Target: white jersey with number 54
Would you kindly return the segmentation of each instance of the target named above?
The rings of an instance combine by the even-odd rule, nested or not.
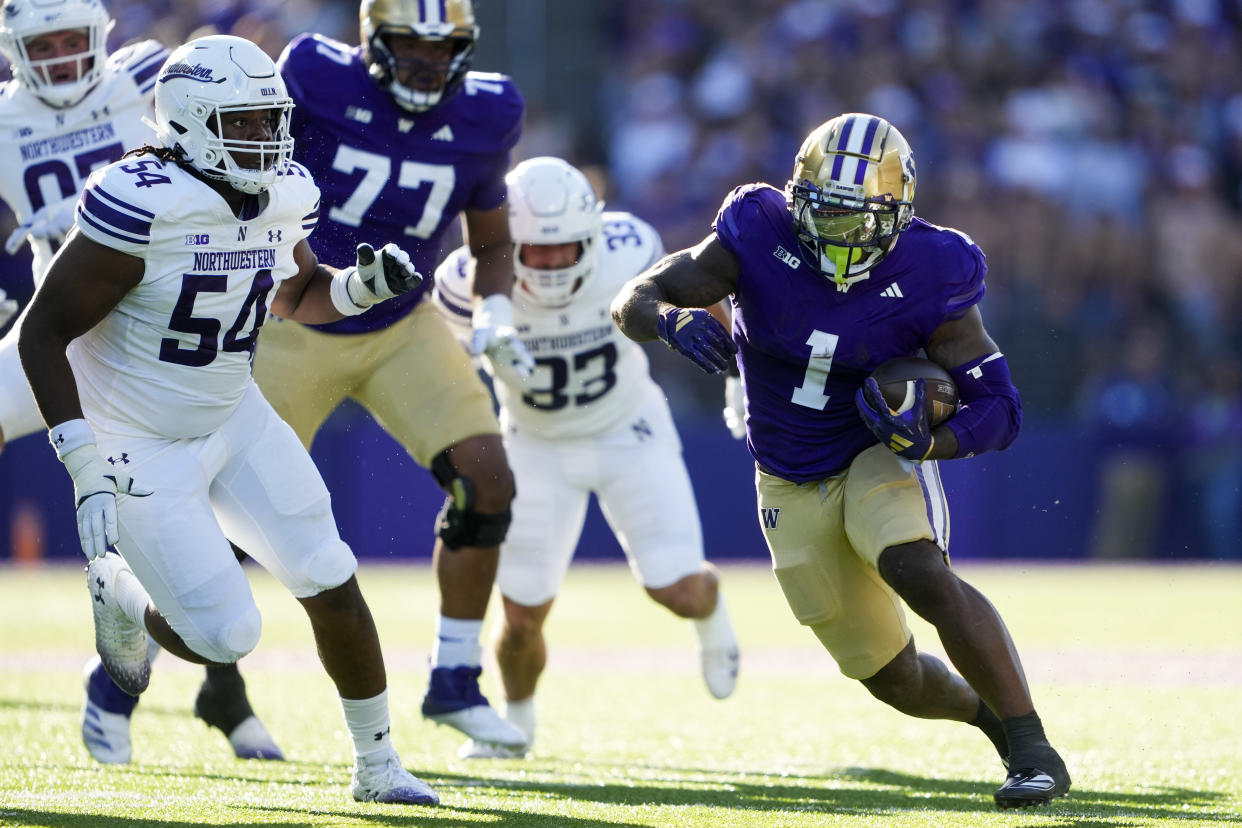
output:
[[[502,425],[509,432],[555,440],[593,437],[611,430],[640,408],[654,394],[663,394],[650,377],[644,349],[621,333],[610,317],[610,304],[622,285],[665,255],[659,235],[649,224],[626,212],[605,212],[602,233],[597,241],[598,259],[593,272],[567,305],[556,309],[540,306],[523,293],[519,282],[513,289],[514,317],[519,336],[535,358],[536,368],[526,380],[492,370]],[[463,343],[470,337],[471,293],[468,249],[463,247],[450,254],[436,271],[434,300]]]
[[[87,419],[106,420],[113,433],[185,438],[206,435],[220,426],[241,400],[251,381],[250,361],[274,286],[298,272],[292,249],[316,227],[320,193],[305,168],[295,162],[263,195],[252,198],[238,219],[218,192],[174,163],[165,163],[148,154],[124,159],[92,174],[77,206],[76,224],[93,241],[146,261],[144,277],[97,326],[71,344],[69,353]]]

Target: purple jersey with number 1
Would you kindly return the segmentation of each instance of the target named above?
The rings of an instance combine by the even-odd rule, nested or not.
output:
[[[458,92],[428,112],[414,113],[399,107],[388,93],[371,79],[360,49],[317,35],[299,35],[285,50],[277,63],[296,106],[293,114],[294,158],[310,169],[323,194],[320,224],[308,243],[323,263],[339,268],[354,264],[357,244],[366,241],[377,248],[391,241],[406,250],[425,280],[421,288],[377,305],[360,315],[315,328],[334,333],[361,333],[384,328],[408,314],[425,293],[441,254],[446,230],[463,209],[487,211],[500,207],[506,195],[504,176],[509,167],[510,151],[520,136],[524,102],[511,81],[504,75],[470,72]]]
[[[768,185],[753,184],[737,188],[727,197],[713,225],[720,243],[734,255],[739,265],[738,287],[733,297],[734,338],[739,348],[738,361],[747,400],[747,444],[762,469],[793,482],[817,481],[845,470],[857,454],[877,442],[856,411],[855,392],[879,364],[893,357],[916,355],[942,321],[959,317],[983,297],[986,266],[981,250],[964,234],[915,218],[891,252],[866,278],[843,291],[819,270],[797,240],[784,194]]]

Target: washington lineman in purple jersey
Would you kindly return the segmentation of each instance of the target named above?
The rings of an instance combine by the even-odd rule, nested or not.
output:
[[[625,333],[638,341],[659,338],[709,372],[724,372],[735,350],[744,394],[747,444],[755,460],[759,512],[778,581],[796,618],[816,634],[844,674],[861,682],[875,697],[909,715],[974,723],[991,739],[1009,771],[994,797],[999,808],[1041,805],[1067,793],[1071,780],[1060,757],[1045,737],[1011,638],[992,604],[948,568],[948,514],[935,462],[1008,447],[1020,428],[1021,404],[1003,356],[984,328],[977,305],[984,293],[985,257],[967,235],[913,217],[916,172],[909,147],[898,131],[880,117],[846,113],[820,126],[805,139],[784,193],[762,183],[738,187],[725,199],[711,234],[695,247],[672,254],[629,283],[612,303],[613,317]],[[920,352],[952,372],[963,404],[957,415],[933,429],[927,422],[922,379],[916,382],[916,403],[904,414],[888,410],[870,373],[887,359]],[[915,647],[898,598],[934,626],[960,677]],[[732,296],[733,338],[702,307]]]
[[[371,237],[399,242],[422,272],[433,273],[447,229],[460,214],[475,273],[473,348],[497,363],[527,374],[534,362],[516,335],[509,293],[513,281],[504,178],[523,117],[524,101],[506,76],[467,71],[478,32],[469,0],[366,0],[361,7],[361,47],[353,47],[316,35],[301,35],[286,48],[278,63],[298,112],[293,121],[295,158],[310,169],[322,191],[323,213],[311,246],[325,263],[348,264],[359,241]],[[440,517],[433,555],[441,600],[429,688],[422,705],[423,716],[458,729],[476,741],[505,746],[525,744],[525,734],[498,715],[479,691],[481,625],[496,574],[499,545],[508,530],[514,487],[491,397],[422,287],[360,315],[328,325],[273,324],[265,332],[255,362],[255,378],[265,395],[308,447],[322,422],[347,397],[360,402],[449,495]]]

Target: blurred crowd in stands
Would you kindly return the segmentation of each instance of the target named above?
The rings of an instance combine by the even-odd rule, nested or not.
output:
[[[703,238],[723,198],[737,184],[759,180],[783,187],[801,140],[810,129],[841,111],[881,114],[899,127],[913,147],[919,172],[916,214],[970,234],[986,252],[990,267],[983,319],[1008,356],[1030,423],[1074,424],[1109,454],[1101,469],[1101,526],[1094,550],[1103,555],[1150,555],[1158,533],[1144,530],[1166,504],[1194,510],[1206,527],[1206,557],[1242,558],[1242,109],[1242,3],[1232,0],[612,0],[598,5],[609,48],[600,57],[598,118],[573,125],[574,136],[548,136],[565,118],[533,107],[520,157],[573,147],[571,161],[598,168],[610,206],[633,211],[658,226],[670,251]],[[117,22],[113,45],[143,35],[178,44],[201,24],[249,37],[276,55],[298,31],[316,31],[357,43],[357,4],[352,0],[108,0]],[[718,416],[719,385],[654,352],[655,369],[678,410]],[[574,37],[550,24],[547,40],[553,57],[558,39]],[[1124,537],[1108,537],[1108,525],[1134,526]],[[1191,492],[1191,504],[1170,494],[1174,487]],[[483,17],[487,4],[522,0],[474,0]],[[506,36],[484,28],[483,40]]]

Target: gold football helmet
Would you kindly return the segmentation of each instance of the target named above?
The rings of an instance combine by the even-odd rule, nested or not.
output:
[[[427,111],[453,95],[469,70],[475,42],[479,36],[471,0],[363,0],[360,9],[361,41],[370,76],[389,92],[400,106],[414,112]],[[417,59],[398,58],[385,38],[392,35],[404,35],[431,41],[448,41],[454,46],[447,66]],[[401,72],[426,73],[430,71],[442,72],[443,79],[435,89],[416,89],[401,83]]]
[[[851,112],[835,117],[809,133],[799,152],[785,193],[799,239],[815,257],[820,271],[844,289],[865,277],[885,257],[912,220],[916,172],[910,147],[898,130],[881,117]]]

